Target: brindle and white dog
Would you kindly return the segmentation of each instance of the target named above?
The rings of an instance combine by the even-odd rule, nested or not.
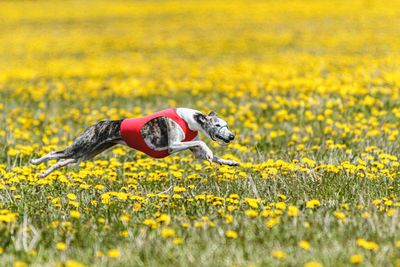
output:
[[[31,164],[37,165],[49,160],[59,159],[59,161],[44,172],[39,175],[41,179],[57,169],[72,163],[76,162],[75,166],[79,165],[82,161],[90,159],[107,149],[117,144],[127,145],[121,134],[121,123],[125,120],[117,120],[115,121],[102,121],[89,127],[81,133],[71,145],[60,151],[53,151],[38,159],[32,159]],[[183,150],[190,149],[196,158],[201,159],[220,164],[235,166],[240,164],[233,160],[223,159],[215,155],[203,141],[201,141],[198,133],[193,140],[183,142],[185,135],[180,126],[173,120],[166,117],[158,117],[147,122],[141,129],[141,134],[143,139],[150,148],[157,151],[167,149],[168,154],[176,153]],[[184,108],[176,108],[175,110],[177,115],[186,122],[190,130],[199,132],[215,141],[231,142],[236,136],[228,130],[226,121],[222,119],[213,111],[208,115],[202,113],[196,110]]]

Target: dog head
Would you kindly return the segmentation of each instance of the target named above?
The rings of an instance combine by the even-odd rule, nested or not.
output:
[[[214,141],[222,141],[228,143],[235,139],[235,135],[228,129],[226,121],[221,118],[214,111],[210,111],[209,116],[199,112],[194,117],[197,123],[201,126],[202,132],[204,134],[211,138]]]

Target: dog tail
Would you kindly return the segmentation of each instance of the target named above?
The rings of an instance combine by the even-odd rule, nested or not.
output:
[[[73,165],[74,164],[70,164],[69,163],[70,167],[75,168],[79,166],[82,161],[82,158],[79,158],[77,162]]]

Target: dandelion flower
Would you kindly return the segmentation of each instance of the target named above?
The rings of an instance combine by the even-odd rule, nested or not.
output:
[[[306,204],[307,207],[313,209],[315,207],[317,207],[321,205],[319,200],[317,200],[313,199],[313,200],[308,201]]]
[[[80,212],[75,210],[71,210],[73,211],[70,211],[70,216],[74,218],[80,218]]]
[[[231,230],[230,230],[226,232],[226,236],[229,238],[236,239],[238,236],[236,232],[237,231]]]
[[[66,250],[67,247],[65,243],[63,242],[59,242],[56,244],[56,248],[59,250]]]
[[[286,254],[282,251],[278,250],[274,250],[273,252],[272,250],[272,256],[274,256],[276,258],[280,259],[284,259],[286,258]]]
[[[298,216],[299,212],[298,208],[295,206],[289,206],[288,209],[288,215],[292,217],[294,217]]]
[[[161,222],[167,225],[171,222],[171,217],[170,219],[169,215],[165,214],[161,214],[159,218],[156,220],[159,222]]]
[[[361,263],[363,260],[363,255],[358,254],[354,254],[356,255],[352,255],[350,258],[350,261],[353,263]]]
[[[310,249],[310,245],[309,242],[302,240],[304,241],[301,241],[298,243],[299,247],[304,248],[302,249],[308,250]]]
[[[174,238],[173,241],[174,244],[182,244],[183,242],[184,241],[180,238]]]
[[[307,262],[304,266],[305,267],[323,267],[323,264],[317,262],[309,261],[311,262]]]
[[[76,261],[72,260],[69,260],[65,262],[65,267],[84,267],[86,266]]]
[[[75,194],[71,193],[70,193],[66,196],[71,200],[75,200],[77,198]]]
[[[246,210],[246,212],[245,212],[248,217],[252,218],[256,218],[258,216],[258,212],[252,209],[248,209],[250,210]]]
[[[118,258],[120,255],[120,253],[118,249],[110,249],[107,254],[108,254],[108,257],[113,258]]]
[[[161,231],[161,235],[163,238],[167,238],[175,235],[175,230],[174,230],[170,228],[166,228]]]

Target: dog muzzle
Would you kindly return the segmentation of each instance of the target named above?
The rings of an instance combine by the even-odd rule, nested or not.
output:
[[[227,126],[223,126],[219,128],[215,133],[213,138],[211,138],[215,141],[217,141],[216,138],[221,139],[224,141],[228,139],[223,138],[220,134],[220,133],[223,128],[227,128]]]

